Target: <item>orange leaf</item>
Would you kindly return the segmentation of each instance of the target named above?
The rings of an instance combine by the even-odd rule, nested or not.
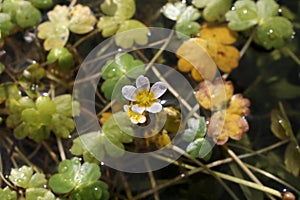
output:
[[[233,31],[227,27],[227,24],[210,24],[204,23],[200,31],[200,37],[206,40],[208,40],[215,41],[215,42],[227,45],[228,44],[232,44],[237,41],[238,33],[234,31]]]

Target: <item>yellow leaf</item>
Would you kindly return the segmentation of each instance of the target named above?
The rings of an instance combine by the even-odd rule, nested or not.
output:
[[[204,80],[213,80],[216,74],[217,70],[216,64],[215,63],[209,55],[208,53],[201,43],[203,43],[203,41],[198,38],[193,38],[184,42],[178,49],[176,53],[180,63],[179,64],[180,67],[185,69],[185,72],[191,65],[200,73]],[[187,66],[182,65],[182,63],[187,64]],[[181,61],[181,59],[185,59],[185,61]]]
[[[103,114],[102,112],[101,118],[99,120],[101,124],[104,124],[112,115],[112,113],[110,112],[104,112]]]
[[[209,24],[205,23],[201,26],[200,35],[202,39],[214,41],[218,43],[225,44],[232,44],[237,41],[238,33],[234,31],[233,31],[227,27],[227,24],[213,24],[215,23]]]

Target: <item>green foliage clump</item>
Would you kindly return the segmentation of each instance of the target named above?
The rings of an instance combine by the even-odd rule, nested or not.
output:
[[[123,1],[115,0],[105,0],[100,7],[102,11],[106,16],[101,17],[97,25],[98,29],[101,31],[104,37],[108,37],[116,34],[115,38],[114,38],[117,45],[123,48],[128,48],[132,47],[135,43],[139,45],[143,45],[147,44],[148,40],[149,29],[141,22],[135,19],[131,19],[135,13],[135,0],[121,0]],[[119,34],[127,31],[131,31],[126,34]]]
[[[92,132],[84,134],[80,136],[73,141],[73,145],[70,151],[75,155],[80,156],[78,155],[83,155],[85,161],[93,161],[96,154],[98,160],[102,160],[106,152],[106,154],[112,157],[121,157],[124,153],[124,147],[123,143],[130,143],[133,141],[133,137],[134,133],[131,127],[131,123],[127,116],[126,112],[117,112],[104,123],[102,128],[102,132]]]
[[[103,182],[98,180],[100,178],[101,174],[99,166],[93,163],[86,162],[81,165],[79,158],[74,157],[70,160],[65,160],[60,163],[58,167],[58,173],[53,175],[49,180],[49,185],[54,193],[61,195],[69,195],[69,199],[99,200],[109,200],[109,194],[107,190],[108,186]]]
[[[261,45],[267,49],[283,47],[288,39],[291,39],[293,32],[293,26],[291,22],[286,18],[282,16],[278,16],[278,12],[279,6],[274,0],[260,0],[255,3],[254,1],[250,0],[240,0],[235,2],[234,9],[226,13],[226,18],[229,22],[228,26],[233,30],[244,31],[255,26],[257,29],[255,35],[255,42]]]
[[[42,96],[38,97],[35,101],[27,97],[20,96],[17,98],[11,98],[7,99],[6,104],[9,114],[6,120],[6,125],[10,128],[14,128],[14,136],[19,139],[27,137],[37,142],[48,138],[51,132],[52,132],[59,137],[67,138],[69,136],[70,132],[74,130],[75,126],[73,121],[72,116],[78,115],[79,111],[79,106],[78,102],[72,102],[72,96],[67,94],[59,96],[52,100],[47,96]],[[73,114],[72,111],[72,104],[73,106]]]
[[[192,5],[188,6],[184,3],[180,2],[177,2],[173,4],[172,3],[168,3],[163,7],[162,11],[165,16],[170,19],[174,21],[176,21],[175,30],[179,32],[178,33],[177,36],[182,37],[181,33],[182,34],[189,36],[194,35],[198,33],[200,28],[200,24],[196,21],[201,15],[199,11],[194,7]]]
[[[41,13],[30,1],[18,0],[4,0],[0,5],[1,9],[0,18],[0,36],[3,37],[9,35],[12,30],[17,26],[21,28],[26,28],[34,26],[42,19]]]
[[[136,78],[140,75],[144,74],[145,73],[145,69],[144,64],[141,60],[134,59],[130,54],[124,53],[126,54],[118,54],[116,55],[114,60],[110,60],[106,62],[105,66],[102,69],[102,77],[105,81],[103,83],[101,87],[102,92],[104,92],[104,96],[108,99],[111,99],[114,89],[119,80],[118,88],[120,88],[125,85],[130,83],[129,79],[127,78]]]
[[[36,172],[38,173],[33,173],[33,169],[30,167],[26,166],[22,166],[21,168],[16,169],[12,169],[9,176],[9,180],[16,186],[25,189],[25,192],[26,200],[41,200],[39,199],[48,200],[55,200],[55,198],[54,194],[50,191],[48,189],[44,188],[47,182],[47,181],[44,174],[42,173]]]
[[[38,37],[45,40],[44,43],[44,49],[49,50],[55,47],[63,47],[67,42],[69,37],[70,31],[77,34],[84,34],[89,32],[94,29],[94,24],[96,23],[96,19],[93,14],[89,7],[81,5],[82,4],[78,4],[71,9],[66,6],[56,5],[53,10],[49,11],[48,14],[49,21],[43,23],[38,26]]]
[[[66,48],[62,47],[55,47],[51,49],[47,57],[47,60],[50,64],[56,62],[57,60],[59,68],[64,70],[68,69],[73,66],[73,56]]]
[[[188,128],[184,131],[183,135],[183,139],[187,141],[188,142],[190,142],[187,147],[186,150],[190,155],[196,158],[202,158],[206,160],[208,160],[211,156],[211,151],[212,147],[209,141],[205,138],[206,132],[206,122],[204,117],[199,117],[198,119],[192,118],[191,117],[188,121]]]
[[[16,192],[9,189],[9,187],[4,187],[6,188],[1,189],[3,188],[0,188],[0,199],[7,200],[17,200],[17,196]]]

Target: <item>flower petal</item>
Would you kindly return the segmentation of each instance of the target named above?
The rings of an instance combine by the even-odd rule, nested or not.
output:
[[[131,108],[132,111],[137,113],[142,114],[145,110],[145,108],[143,107],[139,107],[139,105],[138,104],[134,104]]]
[[[167,84],[163,82],[157,82],[151,87],[150,92],[152,92],[153,93],[155,98],[159,98],[161,96],[166,92],[167,88]]]
[[[129,110],[129,106],[128,105],[124,105],[123,108],[125,112],[128,112]]]
[[[151,113],[157,113],[161,111],[162,109],[162,105],[160,103],[157,102],[153,103],[151,107],[145,109]]]
[[[136,80],[136,85],[138,90],[148,90],[150,87],[150,83],[148,78],[142,75],[140,75]]]
[[[130,117],[130,121],[134,124],[138,124],[139,123],[136,119],[135,117]]]
[[[122,90],[122,94],[126,99],[130,101],[134,101],[136,100],[136,96],[137,90],[134,86],[128,85],[127,85],[123,87]]]
[[[146,121],[146,117],[144,115],[140,115],[138,118],[138,122],[141,123],[145,123]]]

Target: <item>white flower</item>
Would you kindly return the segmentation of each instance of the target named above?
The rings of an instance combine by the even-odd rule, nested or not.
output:
[[[122,95],[128,100],[133,102],[131,109],[134,112],[141,114],[145,111],[147,111],[153,113],[157,113],[161,111],[162,110],[162,106],[160,101],[158,98],[160,97],[166,92],[167,88],[167,84],[162,82],[156,82],[150,89],[150,83],[148,78],[142,75],[136,79],[136,87],[129,85],[124,86],[122,89]]]
[[[131,110],[131,106],[125,105],[124,104],[124,108],[123,106],[125,113],[126,111],[129,118],[133,124],[144,123],[146,122],[146,117],[142,114],[137,113]]]

